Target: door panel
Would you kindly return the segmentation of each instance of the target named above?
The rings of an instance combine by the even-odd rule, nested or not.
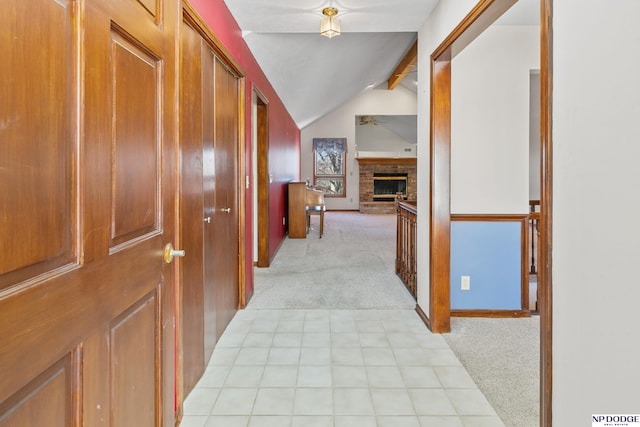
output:
[[[141,302],[124,313],[115,320],[110,332],[110,343],[112,368],[111,383],[111,389],[119,391],[113,395],[113,426],[137,426],[154,425],[154,421],[157,416],[155,404],[156,394],[155,367],[158,363],[157,352],[158,347],[157,314],[158,310],[156,292],[144,297]]]
[[[8,58],[0,72],[3,100],[0,106],[0,137],[3,153],[0,159],[0,218],[0,246],[8,249],[0,262],[0,425],[39,426],[46,420],[46,425],[130,425],[143,426],[174,425],[174,268],[162,262],[162,247],[175,238],[175,68],[174,23],[159,18],[176,16],[176,1],[158,2],[153,14],[140,3],[123,0],[88,0],[84,2],[57,0],[6,0],[2,6],[11,12],[0,14],[0,23],[7,30],[0,35],[0,51]]]
[[[155,0],[138,0],[141,5],[147,10],[152,17],[157,17],[157,10],[158,2]]]
[[[69,71],[73,64],[73,30],[76,20],[70,1],[38,0],[12,1],[3,4],[3,11],[0,15],[0,43],[3,65],[0,69],[0,137],[2,154],[0,161],[0,234],[4,250],[0,260],[0,289],[50,271],[75,260],[72,244],[75,218],[72,213],[72,192],[60,191],[72,185],[72,159],[74,148],[72,136],[73,125],[71,102],[74,91],[72,75]],[[38,55],[25,55],[17,46],[37,51]],[[47,39],[48,49],[39,49],[43,39]]]
[[[113,59],[111,82],[113,97],[114,136],[111,150],[113,154],[112,169],[111,245],[116,245],[158,230],[159,210],[159,140],[157,132],[158,120],[158,110],[161,93],[158,89],[160,73],[158,59],[146,54],[140,47],[134,45],[116,32],[112,32],[112,40],[111,51]]]
[[[77,384],[72,384],[72,379],[78,378],[73,373],[72,361],[76,358],[70,353],[25,387],[11,399],[7,400],[0,408],[0,422],[0,426],[7,427],[37,426],[42,424],[42,420],[46,420],[48,426],[62,427],[71,425],[73,417],[73,410],[70,397],[73,389]]]

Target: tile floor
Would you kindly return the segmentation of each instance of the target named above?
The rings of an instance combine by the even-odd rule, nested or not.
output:
[[[237,313],[219,341],[204,375],[184,403],[184,414],[181,427],[348,427],[505,427],[502,422],[441,336],[430,333],[413,310],[253,310],[249,309]]]

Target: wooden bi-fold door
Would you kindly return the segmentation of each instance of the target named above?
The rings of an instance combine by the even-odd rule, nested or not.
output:
[[[0,50],[3,64],[0,68],[0,314],[0,426],[96,426],[174,426],[174,358],[175,262],[163,262],[163,248],[174,241],[176,202],[175,34],[178,2],[174,0],[3,0],[0,9]]]
[[[231,64],[218,53],[205,25],[186,9],[181,31],[181,187],[181,212],[180,219],[184,247],[194,255],[185,259],[181,293],[180,316],[182,376],[183,393],[188,394],[203,373],[217,341],[239,307],[241,239],[240,226],[240,198],[244,193],[238,187],[240,164],[241,80],[239,71],[234,71]]]

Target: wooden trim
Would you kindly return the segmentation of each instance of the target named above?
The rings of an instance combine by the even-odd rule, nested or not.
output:
[[[257,206],[253,208],[257,215],[257,230],[254,230],[257,236],[258,248],[258,256],[257,265],[260,267],[269,267],[271,262],[270,251],[270,229],[269,172],[269,104],[267,99],[261,91],[254,85],[253,92],[256,97],[256,117],[257,121],[256,132],[256,155],[257,159],[256,169],[257,177],[256,181],[257,201]]]
[[[451,214],[451,221],[465,221],[469,222],[473,221],[484,222],[519,222],[521,231],[520,239],[521,249],[521,310],[529,312],[529,271],[528,267],[529,251],[529,235],[528,231],[530,214]],[[492,316],[495,317],[513,317],[511,316]],[[450,314],[453,316],[453,309]],[[506,310],[511,312],[514,310]]]
[[[243,69],[233,56],[215,34],[209,28],[205,21],[192,5],[186,0],[182,1],[183,11],[183,19],[202,36],[217,55],[223,60],[222,62],[232,70],[238,77],[244,77],[246,74]]]
[[[415,65],[417,61],[418,51],[418,41],[416,40],[409,50],[399,63],[391,74],[388,79],[388,90],[392,90],[402,81]]]
[[[359,164],[387,164],[410,165],[417,165],[417,158],[413,157],[384,158],[380,157],[381,158],[369,157],[362,158],[356,158]]]
[[[540,24],[541,74],[540,78],[541,88],[540,92],[541,98],[540,130],[541,140],[541,211],[539,249],[540,258],[538,264],[538,279],[541,341],[540,346],[540,427],[552,427],[552,421],[552,205],[553,194],[552,189],[552,123],[553,55],[553,30],[552,26],[553,6],[553,0],[541,0],[541,17]]]
[[[415,310],[418,315],[423,322],[430,331],[432,331],[432,328],[430,320],[426,314],[418,304],[416,304]]]
[[[526,223],[526,222],[530,214],[451,214],[450,218],[452,222],[453,221],[465,221],[488,222],[517,222],[515,221]]]
[[[252,83],[252,89],[253,91],[262,102],[267,105],[270,103],[267,97],[253,81]]]
[[[242,309],[246,307],[246,268],[247,264],[246,247],[246,199],[248,191],[245,183],[246,171],[246,98],[245,93],[246,81],[244,76],[238,77],[238,95],[239,99],[237,157],[238,162],[237,179],[237,191],[236,196],[238,204],[238,266],[239,270],[238,277],[238,290],[239,294],[238,303],[238,309]]]
[[[476,38],[500,16],[519,0],[481,0],[435,50],[431,56],[432,60],[445,61],[449,61],[453,58]]]
[[[431,126],[430,157],[431,161],[430,174],[430,243],[430,260],[429,317],[431,321],[432,332],[443,333],[450,331],[450,156],[451,134],[451,61],[431,61]]]
[[[417,214],[417,206],[415,201],[397,201],[398,205],[404,209],[414,214]]]
[[[530,311],[525,309],[521,310],[489,310],[467,309],[460,309],[456,310],[451,310],[451,317],[471,317],[494,318],[519,318],[530,317],[531,315]]]
[[[530,314],[531,311],[529,305],[529,255],[530,257],[529,249],[530,245],[529,236],[529,214],[522,216],[521,225],[521,310],[526,311]]]

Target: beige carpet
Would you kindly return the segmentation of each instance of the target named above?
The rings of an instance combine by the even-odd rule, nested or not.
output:
[[[492,405],[507,427],[539,427],[539,316],[535,316],[528,318],[504,319],[474,318],[451,318],[452,333],[442,335],[485,396]]]
[[[254,294],[246,308],[254,309],[414,309],[416,303],[395,273],[395,245],[396,215],[367,215],[354,212],[326,212],[323,238],[318,238],[318,217],[312,217],[313,228],[306,239],[285,239],[270,267],[254,269]]]

